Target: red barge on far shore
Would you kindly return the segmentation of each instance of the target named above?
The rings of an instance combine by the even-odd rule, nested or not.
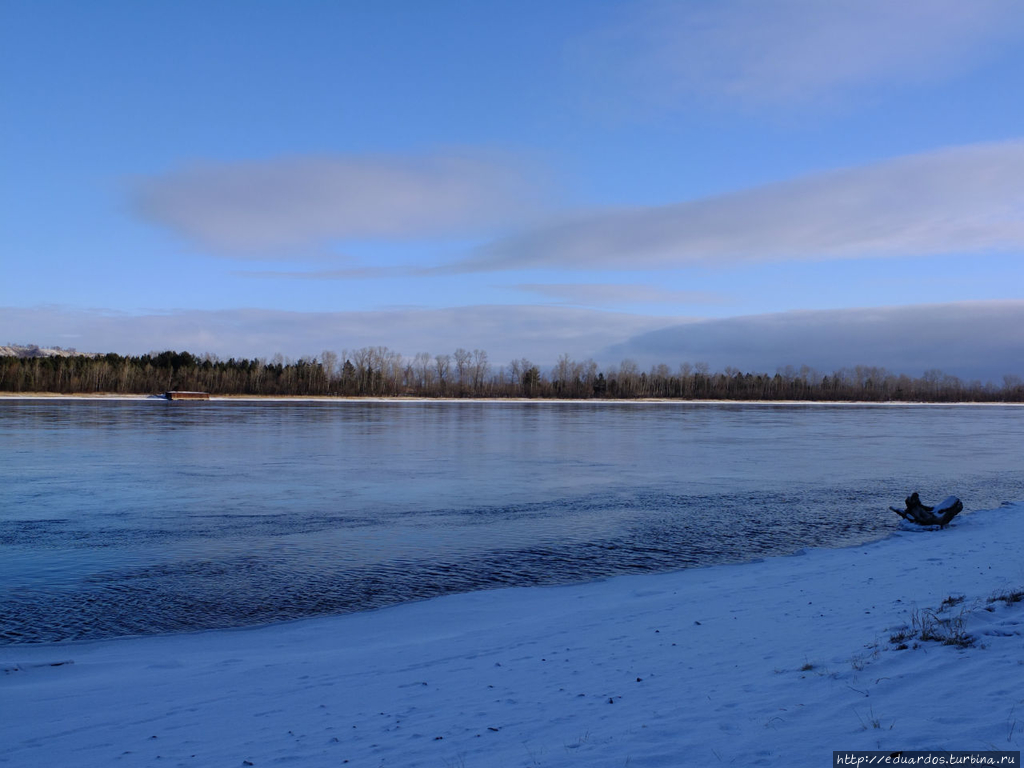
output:
[[[180,400],[203,401],[210,399],[210,395],[204,392],[190,391],[166,391],[163,396],[168,400]]]

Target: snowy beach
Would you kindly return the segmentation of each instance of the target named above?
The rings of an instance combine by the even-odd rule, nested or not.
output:
[[[345,616],[298,621],[261,628],[80,643],[2,647],[0,764],[15,766],[205,765],[396,766],[539,766],[825,765],[837,749],[1020,750],[1024,740],[1024,602],[1013,602],[1024,585],[1024,504],[966,513],[944,531],[906,530],[869,545],[654,575],[629,576],[575,586],[473,592]],[[972,636],[968,647],[917,638],[913,630],[933,621],[938,632]]]

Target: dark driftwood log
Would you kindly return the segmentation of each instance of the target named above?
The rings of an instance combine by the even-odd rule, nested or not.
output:
[[[922,504],[916,492],[905,500],[906,510],[901,510],[894,507],[889,508],[905,519],[916,524],[926,526],[938,525],[942,529],[963,509],[962,501],[952,495],[935,507],[926,506]]]

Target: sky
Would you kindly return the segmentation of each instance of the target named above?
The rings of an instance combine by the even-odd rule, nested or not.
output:
[[[496,367],[523,356],[546,366],[564,354],[610,366],[628,358],[642,365],[694,363],[769,372],[790,364],[822,369],[868,364],[917,375],[930,368],[985,382],[1024,371],[1024,5],[1009,0],[770,0],[401,2],[243,1],[79,2],[4,0],[0,13],[0,342],[135,354],[171,348],[230,357],[296,357],[382,345],[407,355],[484,348]]]

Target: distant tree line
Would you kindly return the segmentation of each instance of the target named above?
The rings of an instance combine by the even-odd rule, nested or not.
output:
[[[683,363],[674,370],[663,364],[643,370],[630,359],[603,370],[592,360],[576,361],[566,354],[547,370],[524,358],[499,366],[492,365],[485,351],[458,349],[451,354],[420,353],[409,359],[385,347],[366,347],[341,354],[326,351],[318,358],[229,359],[171,351],[134,356],[112,354],[36,357],[0,356],[0,392],[152,394],[172,390],[199,390],[215,395],[502,398],[624,399],[657,398],[682,399],[837,401],[1024,402],[1024,383],[1019,376],[1006,375],[1001,385],[962,380],[933,369],[916,378],[875,367],[857,366],[822,375],[810,368],[788,366],[772,374],[743,372],[732,367],[713,373],[705,363]]]

